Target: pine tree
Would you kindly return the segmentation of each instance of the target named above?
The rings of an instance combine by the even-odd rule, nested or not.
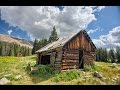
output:
[[[53,27],[53,31],[52,31],[50,36],[49,39],[49,43],[56,41],[59,39],[57,34],[55,26]]]
[[[1,48],[1,56],[5,56],[5,45],[6,44],[2,43]]]
[[[116,48],[116,59],[119,61],[116,61],[120,63],[120,47],[118,45]]]
[[[43,38],[42,37],[41,43],[41,47],[43,47],[48,44],[48,43],[47,39]]]
[[[32,51],[32,54],[36,54],[35,53],[38,49],[38,41],[39,40],[35,39]]]
[[[110,49],[109,54],[109,58],[110,58],[112,63],[114,63],[115,62],[115,58],[114,51],[113,49]]]
[[[38,48],[39,50],[42,46],[41,43],[42,45],[41,40],[39,40],[38,44]]]
[[[10,46],[9,56],[14,56],[14,47],[12,43]]]
[[[104,50],[104,61],[107,62],[109,61],[107,61],[108,59],[108,53],[106,47]]]

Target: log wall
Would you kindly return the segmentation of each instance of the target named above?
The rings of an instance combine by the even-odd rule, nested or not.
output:
[[[85,52],[84,55],[84,64],[89,65],[93,65],[95,60],[95,53]]]
[[[79,50],[77,49],[68,49],[70,50],[67,49],[65,50],[63,50],[62,61],[62,69],[61,67],[62,70],[67,69],[71,69],[80,67],[79,66]]]
[[[89,36],[88,39],[82,31],[81,33],[80,33],[72,38],[72,39],[65,44],[63,48],[62,63],[62,68],[61,68],[62,70],[67,69],[75,68],[79,68],[79,62],[80,64],[79,55],[79,49],[82,49],[84,52],[83,56],[84,62],[82,63],[90,65],[93,64],[94,59],[95,61],[95,56],[91,54],[92,51],[94,55],[95,54],[94,51],[95,53],[95,48],[92,46],[91,41],[88,40]]]
[[[63,51],[62,50],[57,52],[56,53],[54,65],[55,70],[61,70],[62,63],[61,65],[62,61],[62,55]]]
[[[64,47],[64,48],[69,49],[77,49],[81,48],[85,50],[86,51],[95,51],[95,50],[88,39],[86,37],[83,33],[82,31],[81,33],[80,33],[76,36],[71,39]]]

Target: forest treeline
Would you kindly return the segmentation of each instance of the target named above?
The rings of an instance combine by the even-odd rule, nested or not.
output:
[[[120,47],[118,46],[117,45],[115,49],[110,48],[112,49],[108,50],[105,48],[98,48],[96,51],[96,61],[109,62],[115,63],[116,61],[116,63],[119,62],[120,64]]]
[[[33,47],[33,49],[27,47],[21,46],[17,44],[14,43],[0,42],[0,56],[28,56],[36,53],[34,52],[48,44],[49,43],[50,43],[59,39],[57,34],[55,26],[54,25],[52,32],[51,30],[51,34],[49,38],[50,39],[43,38],[39,40],[35,39]]]
[[[0,43],[0,56],[27,56],[31,55],[31,53],[32,49],[27,47],[21,46],[17,44],[13,43],[1,42]]]

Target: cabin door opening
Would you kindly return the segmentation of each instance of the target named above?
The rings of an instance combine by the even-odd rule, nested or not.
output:
[[[50,55],[44,55],[46,56],[41,56],[41,64],[45,65],[50,64]]]
[[[79,68],[82,69],[84,68],[84,62],[83,64],[84,60],[83,57],[82,59],[83,55],[83,50],[80,49],[79,52]]]

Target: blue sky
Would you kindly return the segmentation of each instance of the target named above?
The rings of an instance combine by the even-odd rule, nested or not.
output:
[[[8,31],[11,31],[12,29],[11,36],[12,36],[24,39],[30,40],[30,38],[27,34],[27,32],[20,29],[19,27],[9,26],[9,23],[7,23],[3,20],[1,20],[0,23],[0,34],[2,34],[9,35]]]
[[[95,13],[95,15],[97,19],[97,21],[94,21],[89,24],[87,28],[89,30],[90,29],[94,29],[92,30],[96,29],[100,29],[104,31],[102,31],[98,30],[97,32],[93,33],[90,34],[91,37],[94,38],[98,39],[100,35],[106,34],[110,33],[108,32],[110,31],[115,27],[120,26],[120,7],[118,6],[108,6],[104,9],[100,11],[102,12]]]
[[[108,48],[109,47],[113,47],[120,44],[119,35],[120,37],[120,7],[118,6],[105,6],[105,7],[101,9],[97,7],[98,8],[97,11],[94,11],[94,9],[90,7],[83,7],[82,9],[79,7],[64,7],[58,6],[60,7],[55,6],[57,7],[41,7],[43,8],[38,7],[34,8],[35,7],[27,7],[29,8],[24,7],[23,6],[21,10],[21,7],[12,7],[11,8],[7,7],[2,8],[2,17],[1,15],[2,20],[0,22],[0,34],[5,34],[21,38],[29,40],[34,40],[34,38],[38,38],[39,39],[43,37],[49,36],[53,26],[55,25],[57,29],[57,31],[60,37],[65,37],[63,36],[71,35],[77,33],[80,29],[81,28],[85,28],[88,33],[93,41],[97,47],[104,47]],[[14,18],[13,16],[14,14]]]

